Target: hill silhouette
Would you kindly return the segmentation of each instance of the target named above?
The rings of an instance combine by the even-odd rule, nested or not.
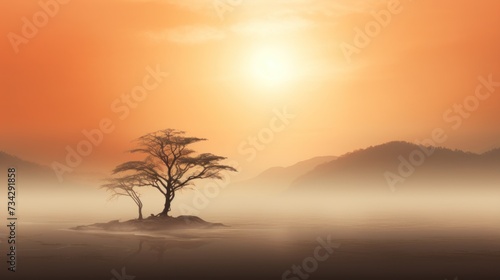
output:
[[[54,171],[48,166],[38,164],[28,160],[22,159],[16,156],[0,151],[0,168],[3,170],[13,167],[17,169],[18,176],[23,182],[29,184],[24,184],[24,189],[40,189],[41,184],[46,187],[59,189],[63,185],[59,181]],[[76,171],[67,175],[65,178],[64,184],[75,186],[81,185],[80,183],[90,182],[93,183],[99,179],[104,177],[104,175],[100,173],[87,173]]]
[[[263,194],[277,194],[287,189],[293,181],[312,170],[318,166],[336,159],[338,157],[332,156],[322,156],[316,157],[307,160],[301,161],[293,165],[286,167],[273,167],[265,170],[255,177],[250,179],[234,183],[227,189],[236,190],[241,190],[254,191]]]
[[[26,179],[51,180],[56,180],[54,173],[49,167],[44,166],[28,161],[21,159],[17,157],[4,152],[0,152],[0,168],[3,170],[13,167],[17,169],[18,173],[21,172],[19,176],[23,175],[23,180]]]
[[[298,178],[292,183],[290,189],[295,191],[302,190],[328,190],[358,192],[387,192],[392,183],[400,190],[405,191],[428,190],[432,189],[437,190],[481,189],[486,188],[500,188],[500,149],[496,149],[486,153],[478,154],[439,147],[425,147],[406,142],[395,141],[355,151],[344,155],[335,160],[320,166]]]

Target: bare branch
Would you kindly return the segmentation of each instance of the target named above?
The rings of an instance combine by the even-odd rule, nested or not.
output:
[[[227,158],[207,153],[203,153],[196,156],[194,150],[187,148],[191,145],[203,141],[207,140],[203,138],[191,137],[184,136],[186,132],[172,129],[165,129],[142,136],[136,140],[137,147],[129,151],[132,153],[144,154],[143,160],[125,162],[119,165],[113,170],[113,174],[132,174],[120,177],[106,185],[107,188],[116,189],[117,184],[121,190],[120,195],[125,191],[130,191],[130,197],[142,205],[139,198],[139,194],[134,191],[134,187],[151,187],[160,191],[166,200],[165,209],[162,213],[166,215],[170,209],[170,203],[175,197],[175,192],[193,184],[195,180],[206,179],[222,179],[221,172],[225,171],[236,172],[235,168],[219,163]]]

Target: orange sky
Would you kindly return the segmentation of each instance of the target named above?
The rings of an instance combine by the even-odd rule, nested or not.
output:
[[[110,119],[115,127],[85,160],[82,170],[101,162],[114,165],[124,158],[123,151],[131,146],[129,141],[145,133],[165,128],[177,128],[210,140],[198,148],[230,157],[239,162],[244,169],[252,171],[275,165],[286,165],[318,155],[339,155],[352,150],[393,140],[415,140],[429,137],[433,129],[442,127],[450,134],[445,146],[481,152],[500,145],[499,115],[500,109],[500,88],[478,106],[456,131],[451,128],[456,122],[443,120],[443,114],[455,104],[474,94],[481,76],[500,82],[500,2],[495,0],[473,1],[401,0],[389,23],[372,38],[371,42],[348,60],[340,47],[342,43],[354,44],[355,28],[363,28],[375,19],[370,13],[387,11],[389,1],[315,0],[276,1],[244,0],[220,17],[213,5],[224,0],[74,0],[57,5],[58,9],[34,35],[17,45],[11,42],[11,35],[23,36],[23,19],[43,21],[43,9],[37,1],[17,1],[1,1],[0,49],[1,73],[0,149],[45,164],[64,160],[66,146],[75,146],[83,139],[82,130],[97,129],[102,119]],[[125,116],[115,109],[126,103],[120,98],[142,84],[148,73],[147,66],[170,74]],[[285,108],[294,116],[251,158],[249,137],[266,135],[277,110]],[[53,0],[41,0],[41,3],[58,3]]]

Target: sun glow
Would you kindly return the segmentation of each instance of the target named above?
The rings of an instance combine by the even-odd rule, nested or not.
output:
[[[293,77],[292,57],[285,50],[278,48],[273,48],[270,47],[266,48],[262,48],[255,51],[251,57],[251,75],[254,80],[260,84],[269,85],[273,85],[282,84],[292,79]]]

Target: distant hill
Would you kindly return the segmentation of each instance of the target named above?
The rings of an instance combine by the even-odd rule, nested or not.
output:
[[[423,190],[442,191],[475,190],[493,189],[500,190],[500,149],[495,149],[482,154],[473,153],[439,147],[423,147],[411,143],[395,141],[354,151],[338,157],[330,156],[317,157],[299,162],[287,167],[275,167],[267,169],[255,177],[244,181],[233,183],[225,189],[224,194],[230,196],[236,194],[254,193],[260,195],[270,195],[277,194],[287,191],[291,193],[304,191],[325,193],[329,192],[390,193],[392,189],[401,192],[407,192]],[[33,163],[0,151],[0,167],[3,171],[12,166],[17,167],[19,176],[25,180],[35,182],[32,186],[37,188],[38,182],[49,183],[56,188],[57,179],[51,168]],[[75,173],[68,176],[66,184],[77,185],[77,183],[86,184],[89,178],[103,178],[104,174],[95,174]],[[425,154],[432,149],[432,155]]]
[[[29,161],[24,160],[4,152],[0,152],[0,169],[3,172],[7,172],[6,170],[11,167],[17,168],[17,173],[25,179],[36,179],[34,178],[43,179],[56,179],[53,171],[48,167],[43,166]]]
[[[429,147],[424,147],[406,142],[390,142],[388,143],[359,150],[343,155],[336,160],[322,165],[296,179],[291,185],[290,190],[295,191],[325,190],[355,192],[386,192],[394,188],[399,191],[434,190],[496,188],[500,189],[500,148],[483,154],[479,154],[443,148]],[[433,155],[427,156],[425,152],[434,149]],[[413,159],[409,159],[412,154]]]
[[[228,189],[237,190],[244,190],[253,191],[261,193],[278,193],[287,189],[294,180],[311,171],[319,165],[327,163],[336,159],[334,156],[323,156],[321,157],[317,157],[302,161],[287,167],[274,167],[267,169],[254,178],[232,184]]]
[[[0,172],[6,173],[8,168],[15,167],[20,181],[31,183],[24,187],[33,188],[39,188],[40,184],[49,185],[54,188],[60,188],[61,185],[54,171],[50,167],[37,164],[17,157],[4,152],[0,152]],[[65,183],[75,185],[80,182],[84,183],[96,178],[104,178],[104,175],[100,173],[90,173],[74,172],[66,175],[65,178]]]

